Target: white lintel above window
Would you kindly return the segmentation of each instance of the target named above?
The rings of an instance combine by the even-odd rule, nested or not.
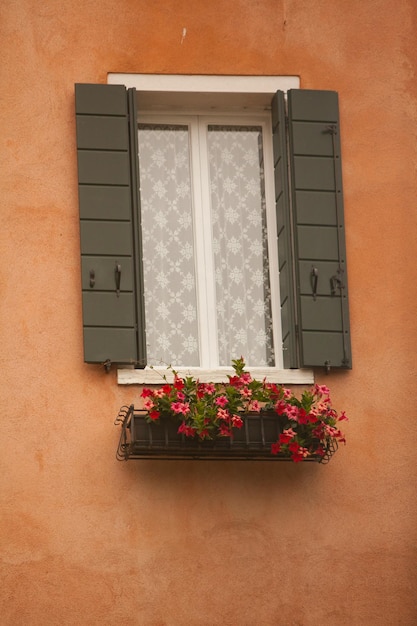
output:
[[[129,88],[135,88],[138,93],[138,102],[140,109],[150,109],[155,110],[162,108],[173,111],[184,108],[213,109],[219,108],[226,110],[251,108],[251,110],[262,109],[269,109],[273,94],[278,90],[285,92],[290,89],[300,88],[300,79],[296,76],[227,76],[199,75],[127,74],[109,73],[108,78],[108,84],[122,84]]]

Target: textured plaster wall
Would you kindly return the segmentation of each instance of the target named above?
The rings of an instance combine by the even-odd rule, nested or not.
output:
[[[2,0],[0,7],[1,87],[1,188],[0,273],[1,395],[0,624],[6,626],[92,625],[155,626],[320,626],[412,626],[417,623],[416,584],[416,421],[417,261],[416,162],[417,158],[416,7],[414,0],[234,0],[162,0],[153,3],[146,0]],[[134,401],[139,391],[116,386],[115,374],[105,375],[99,367],[82,364],[79,246],[73,82],[106,82],[108,72],[299,75],[304,88],[335,89],[340,95],[354,370],[316,378],[332,387],[335,406],[349,412],[348,443],[327,466],[238,463],[116,463],[115,454],[118,432],[112,423],[120,405]]]

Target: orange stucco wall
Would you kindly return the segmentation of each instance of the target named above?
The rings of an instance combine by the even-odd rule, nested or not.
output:
[[[0,281],[1,389],[0,625],[8,626],[91,625],[156,626],[292,626],[411,626],[417,624],[416,582],[416,476],[417,218],[416,173],[417,159],[416,0],[234,0],[118,0],[2,0],[0,8],[1,88],[1,232]],[[136,400],[139,390],[117,386],[115,374],[83,363],[73,83],[107,81],[107,72],[298,75],[304,88],[337,90],[340,94],[348,261],[354,370],[342,373],[317,373],[317,380],[330,385],[335,406],[349,413],[348,443],[327,466],[257,463],[116,462],[115,453],[119,432],[112,424],[120,406]]]

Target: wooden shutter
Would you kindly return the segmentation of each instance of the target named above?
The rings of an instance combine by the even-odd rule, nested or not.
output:
[[[140,259],[138,201],[135,94],[132,89],[128,95],[124,86],[107,85],[77,84],[75,89],[81,244],[83,321],[84,329],[84,358],[87,363],[140,363],[143,367],[145,346],[142,318],[143,306],[143,293],[140,267],[136,267],[135,258]],[[138,335],[138,318],[141,330]]]
[[[343,202],[338,96],[334,91],[290,90],[288,94],[289,146],[293,230],[298,333],[301,367],[321,366],[351,368],[351,359]]]
[[[284,368],[298,368],[298,360],[296,330],[296,310],[294,284],[294,265],[292,245],[291,218],[289,189],[285,105],[283,92],[277,92],[272,101],[272,117],[275,187],[275,193],[277,224],[280,282],[280,294],[283,352]]]

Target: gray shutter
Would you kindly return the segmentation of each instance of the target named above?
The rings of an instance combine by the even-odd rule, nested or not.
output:
[[[137,153],[135,155],[136,117],[134,107],[134,93],[128,95],[124,86],[108,85],[76,84],[75,90],[78,163],[81,248],[82,266],[82,290],[85,362],[94,363],[144,363],[144,330],[138,339],[137,320],[142,310],[141,272],[135,263],[135,255],[140,260],[138,216]]]
[[[291,183],[297,310],[299,333],[300,367],[322,366],[351,368],[351,359],[344,223],[338,100],[338,93],[329,91],[289,90],[288,97],[289,139]]]
[[[280,294],[283,352],[284,368],[294,368],[298,367],[296,332],[296,311],[294,286],[291,222],[288,173],[285,104],[283,92],[277,92],[273,98],[271,105],[272,111],[273,143],[277,226],[280,281]]]

